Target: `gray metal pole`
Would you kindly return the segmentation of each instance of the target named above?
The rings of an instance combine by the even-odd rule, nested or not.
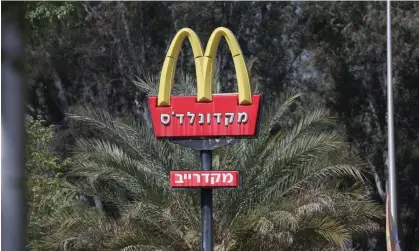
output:
[[[397,191],[397,172],[395,162],[395,153],[394,130],[393,98],[392,77],[392,47],[391,40],[392,42],[391,29],[391,4],[389,0],[387,0],[387,112],[388,134],[388,176],[389,184],[390,206],[390,214],[393,221],[394,227],[392,233],[396,239],[395,245],[398,246],[399,244],[398,232],[399,228],[398,220],[399,216],[398,210]]]
[[[19,3],[13,2],[2,3],[2,55],[2,90],[1,129],[2,159],[1,182],[2,187],[1,198],[1,217],[2,239],[1,250],[14,251],[20,251],[25,250],[26,238],[25,176],[25,151],[24,144],[25,140],[24,113],[24,82],[19,73],[21,65],[22,43],[22,32],[23,2]]]
[[[212,193],[212,189],[207,189],[203,188],[201,191],[201,251],[213,251],[213,212]],[[200,150],[200,162],[201,170],[205,170],[207,171],[212,170],[212,150]]]

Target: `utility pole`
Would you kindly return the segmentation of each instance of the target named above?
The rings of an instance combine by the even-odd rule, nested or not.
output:
[[[399,226],[398,221],[399,217],[397,195],[397,172],[395,162],[395,153],[394,130],[393,96],[392,75],[392,50],[391,19],[391,1],[387,0],[387,108],[388,140],[388,174],[389,186],[387,208],[387,232],[389,240],[387,242],[387,247],[388,251],[401,251],[398,234]]]

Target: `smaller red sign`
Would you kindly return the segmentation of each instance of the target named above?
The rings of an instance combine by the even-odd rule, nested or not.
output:
[[[170,171],[170,184],[171,188],[237,188],[239,185],[239,171],[220,171],[216,170],[208,171],[203,171],[197,170],[195,171]]]

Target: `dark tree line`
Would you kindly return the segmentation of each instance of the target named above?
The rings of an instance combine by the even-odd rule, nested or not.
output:
[[[33,116],[41,115],[51,124],[57,125],[55,149],[60,155],[69,155],[69,149],[61,144],[67,140],[72,142],[72,133],[69,129],[66,114],[77,105],[89,105],[105,109],[117,117],[132,114],[137,117],[144,117],[146,95],[132,83],[141,79],[158,79],[166,51],[176,32],[183,27],[189,27],[196,31],[204,45],[212,31],[219,26],[229,27],[237,37],[247,61],[252,81],[264,95],[266,104],[289,89],[303,90],[309,98],[303,106],[311,107],[321,104],[331,109],[352,146],[369,164],[371,187],[366,193],[371,194],[382,205],[386,184],[387,136],[386,115],[386,34],[385,3],[377,2],[154,2],[86,2],[26,2],[26,19],[27,23],[25,59],[28,88],[27,112]],[[418,134],[419,122],[419,47],[419,5],[415,2],[393,2],[392,6],[393,32],[393,60],[395,95],[395,117],[397,160],[402,230],[401,239],[407,251],[418,250],[419,244],[419,146]],[[236,91],[235,74],[228,48],[223,42],[218,52],[217,69],[222,91]],[[186,74],[194,74],[194,69],[191,50],[186,42],[179,58],[176,82],[182,81]],[[353,244],[356,250],[385,250],[385,236],[382,232]],[[384,219],[381,223],[383,231],[385,224]]]

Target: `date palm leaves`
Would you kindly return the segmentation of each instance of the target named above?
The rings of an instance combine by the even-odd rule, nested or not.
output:
[[[239,170],[243,179],[242,189],[232,190],[215,190],[214,195],[215,245],[218,250],[342,250],[354,238],[365,236],[378,230],[377,220],[383,216],[383,209],[372,202],[366,194],[366,180],[364,176],[364,163],[345,145],[345,139],[326,110],[319,107],[297,113],[302,93],[290,92],[271,105],[265,104],[259,138],[241,141],[214,151],[214,168],[222,170]],[[81,210],[62,216],[57,222],[56,233],[46,242],[66,250],[199,250],[199,191],[169,191],[169,171],[173,169],[191,170],[199,168],[199,156],[195,151],[175,145],[169,142],[155,139],[151,128],[143,121],[139,122],[132,118],[115,118],[106,112],[90,108],[79,108],[71,115],[74,130],[86,132],[76,140],[73,172],[75,188],[84,193],[98,196],[104,204],[111,208],[100,210]],[[152,91],[153,85],[142,82],[138,85],[144,90]]]

